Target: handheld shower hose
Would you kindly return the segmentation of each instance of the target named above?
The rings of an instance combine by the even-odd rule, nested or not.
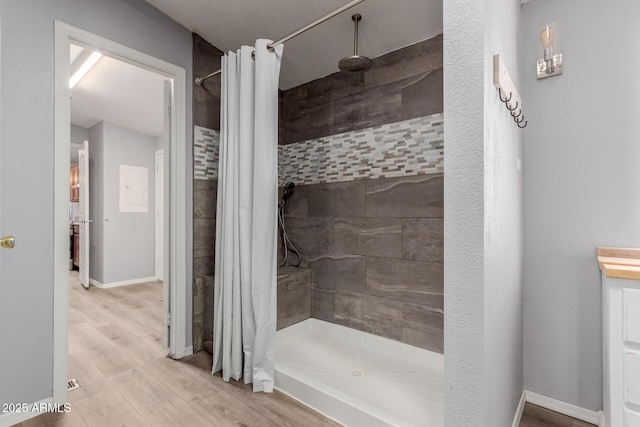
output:
[[[285,226],[285,211],[286,203],[293,194],[294,193],[295,185],[292,181],[285,184],[282,198],[279,204],[278,217],[283,243],[283,259],[279,265],[282,266],[289,265],[297,267],[301,264],[302,257],[298,249],[294,245],[287,234]],[[297,261],[293,263],[287,263],[289,252],[293,252],[297,256]]]

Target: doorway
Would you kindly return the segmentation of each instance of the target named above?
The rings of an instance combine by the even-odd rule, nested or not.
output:
[[[166,190],[164,201],[164,218],[163,278],[165,284],[163,292],[165,332],[171,358],[179,359],[190,353],[186,345],[186,333],[188,322],[186,314],[186,199],[185,195],[186,181],[186,72],[182,68],[87,32],[60,22],[55,23],[55,168],[54,195],[55,201],[54,224],[55,231],[54,276],[54,402],[66,402],[68,344],[67,325],[69,314],[69,263],[68,259],[69,227],[70,92],[69,88],[70,58],[69,48],[72,43],[121,61],[162,75],[169,81],[171,109],[167,125],[169,129],[165,150],[164,163]],[[136,201],[135,194],[125,201]],[[152,157],[151,173],[155,169]],[[155,214],[155,205],[150,210]]]
[[[166,76],[124,62],[79,45],[70,45],[71,86],[71,172],[70,221],[73,225],[74,239],[80,244],[72,246],[74,270],[80,270],[80,283],[86,287],[109,288],[163,280],[164,230],[164,193],[157,189],[164,189],[164,164],[158,165],[156,152],[163,151],[168,142],[169,125],[170,83]],[[73,149],[77,143],[82,147],[78,150]],[[92,61],[97,53],[101,57]]]

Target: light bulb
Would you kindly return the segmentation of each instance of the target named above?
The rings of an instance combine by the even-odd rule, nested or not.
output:
[[[546,49],[552,46],[554,40],[555,30],[551,26],[547,25],[544,30],[540,33],[540,39],[543,47]]]
[[[548,77],[562,73],[562,54],[558,52],[559,50],[559,38],[560,34],[556,22],[550,22],[545,24],[542,30],[539,34],[539,39],[542,47],[541,52],[542,54],[540,58],[537,62],[537,75],[538,79]]]

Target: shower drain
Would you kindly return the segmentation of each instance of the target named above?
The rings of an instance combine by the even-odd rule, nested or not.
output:
[[[364,375],[363,372],[357,369],[354,369],[350,371],[350,376],[355,377],[353,378],[358,378],[363,376]]]

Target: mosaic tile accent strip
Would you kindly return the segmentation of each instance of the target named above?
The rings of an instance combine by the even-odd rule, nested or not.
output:
[[[281,182],[292,181],[298,184],[309,184],[416,175],[435,173],[442,173],[444,169],[444,136],[443,113],[438,113],[429,116],[413,119],[291,144],[279,147],[279,178]]]
[[[282,183],[292,180],[298,184],[309,184],[429,174],[443,172],[444,148],[444,135],[443,112],[432,115],[295,143],[278,147],[279,155],[279,179]],[[219,152],[220,132],[194,125],[194,179],[217,179]]]
[[[202,127],[198,126],[194,126],[194,140],[193,147],[194,153],[194,179],[215,180],[218,176],[219,147],[220,139],[220,132]]]

